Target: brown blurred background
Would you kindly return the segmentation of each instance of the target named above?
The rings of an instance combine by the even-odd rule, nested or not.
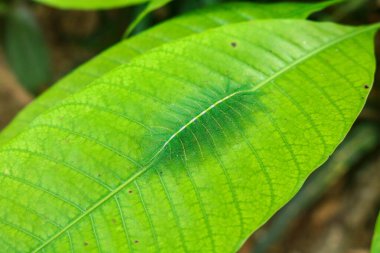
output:
[[[301,191],[286,207],[282,209],[265,225],[250,238],[240,251],[244,253],[368,253],[376,217],[380,207],[380,95],[379,78],[377,78],[366,107],[347,138],[327,163],[310,177]],[[22,108],[61,77],[100,52],[120,40],[127,26],[140,11],[142,7],[134,7],[105,11],[66,11],[54,9],[28,1],[0,0],[0,130],[4,127]],[[312,15],[311,20],[332,21],[346,24],[357,25],[380,22],[380,0],[352,0]],[[137,33],[167,19],[201,7],[227,1],[215,0],[176,0],[172,3],[156,11],[143,20],[134,33]],[[380,52],[380,35],[376,40],[378,57]],[[255,1],[259,2],[275,2],[273,1]]]

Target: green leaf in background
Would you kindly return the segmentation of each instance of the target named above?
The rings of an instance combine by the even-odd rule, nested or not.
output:
[[[251,3],[233,3],[210,7],[166,22],[132,38],[121,42],[81,67],[60,81],[36,100],[24,110],[20,114],[0,135],[0,144],[6,142],[10,139],[15,136],[37,116],[42,112],[53,106],[66,97],[86,87],[94,80],[111,70],[123,64],[127,63],[132,59],[151,49],[168,42],[176,40],[197,33],[201,33],[214,28],[234,23],[244,22],[251,20],[277,18],[305,18],[314,12],[341,1],[328,1],[314,4],[297,3],[257,4]]]
[[[217,28],[158,47],[109,72],[81,91],[68,97],[35,119],[28,128],[11,141],[0,148],[1,194],[0,223],[0,247],[8,252],[137,252],[236,252],[249,235],[264,223],[295,194],[309,174],[325,161],[345,136],[362,108],[373,82],[375,65],[373,39],[377,26],[352,27],[298,20],[268,20],[243,22]]]
[[[380,214],[379,214],[376,225],[373,239],[371,249],[371,253],[376,253],[380,252]]]
[[[104,9],[108,9],[129,6],[149,2],[149,0],[34,0],[34,1],[48,5],[54,7],[64,9],[70,9],[87,10]]]
[[[29,91],[35,94],[40,90],[42,86],[47,85],[51,77],[50,60],[46,44],[41,31],[34,17],[26,7],[22,5],[16,5],[7,16],[4,39],[5,52],[8,62],[21,84]]]
[[[127,37],[146,16],[151,12],[163,6],[172,1],[173,0],[152,0],[154,1],[150,1],[148,5],[146,7],[137,17],[128,28],[126,32],[125,33],[124,37]]]
[[[6,13],[8,9],[8,7],[4,2],[0,2],[0,15],[2,15]]]

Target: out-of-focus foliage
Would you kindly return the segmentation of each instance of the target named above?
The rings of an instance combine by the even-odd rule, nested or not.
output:
[[[75,9],[86,10],[103,9],[107,9],[120,7],[140,4],[143,3],[149,2],[149,0],[34,0],[34,1],[45,4],[55,7],[65,9]]]
[[[51,74],[50,62],[46,44],[41,31],[33,15],[28,8],[21,4],[22,5],[16,5],[9,9],[6,18],[4,40],[3,38],[5,52],[8,62],[19,80],[28,91],[37,94],[40,90],[42,86],[46,86],[50,80]]]
[[[7,9],[7,5],[5,3],[1,2],[0,3],[0,14],[2,14],[6,13]]]
[[[129,35],[138,24],[151,12],[159,8],[172,1],[173,0],[153,0],[155,1],[150,1],[146,8],[140,13],[128,28],[125,34],[125,37]]]

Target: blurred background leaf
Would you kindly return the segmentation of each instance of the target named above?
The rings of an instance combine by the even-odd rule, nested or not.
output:
[[[53,7],[65,9],[90,10],[101,9],[107,9],[120,7],[140,4],[143,3],[150,1],[148,0],[34,0],[37,2],[41,3],[46,4]]]
[[[173,0],[151,0],[147,5],[142,11],[135,19],[132,23],[128,28],[124,36],[125,37],[127,37],[136,27],[149,13],[163,6],[172,1]]]
[[[4,2],[0,2],[0,15],[1,15],[5,14],[7,10],[7,6]]]
[[[21,84],[29,91],[34,94],[40,93],[42,87],[48,85],[51,79],[51,70],[48,50],[42,33],[34,16],[24,4],[15,4],[9,11],[6,17],[5,25],[4,44],[6,57],[10,66],[16,75]]]

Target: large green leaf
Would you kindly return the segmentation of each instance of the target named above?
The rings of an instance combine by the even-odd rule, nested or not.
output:
[[[100,9],[105,9],[114,8],[139,4],[149,2],[149,0],[34,0],[34,1],[48,5],[54,7],[65,9],[79,9],[83,10]]]
[[[362,108],[373,81],[375,63],[373,53],[373,36],[377,27],[346,27],[328,23],[317,23],[306,21],[271,20],[267,21],[250,21],[218,28],[161,46],[111,71],[81,91],[65,99],[35,119],[29,128],[0,148],[1,194],[0,247],[6,251],[33,252],[133,252],[235,252],[246,238],[292,197],[312,171],[327,159],[346,134]]]
[[[95,79],[117,67],[128,62],[135,57],[149,50],[165,43],[197,33],[201,33],[210,29],[234,23],[245,22],[249,20],[273,18],[305,18],[311,13],[340,1],[329,1],[325,2],[311,4],[297,3],[257,4],[249,3],[238,3],[226,4],[201,10],[172,20],[164,23],[128,40],[121,42],[112,48],[81,67],[60,81],[51,89],[36,100],[13,121],[8,128],[4,130],[0,136],[0,144],[5,142],[15,136],[39,114],[54,105],[67,96],[83,89]]]
[[[371,249],[371,253],[376,253],[380,252],[380,212],[379,214],[376,225],[373,239]]]

